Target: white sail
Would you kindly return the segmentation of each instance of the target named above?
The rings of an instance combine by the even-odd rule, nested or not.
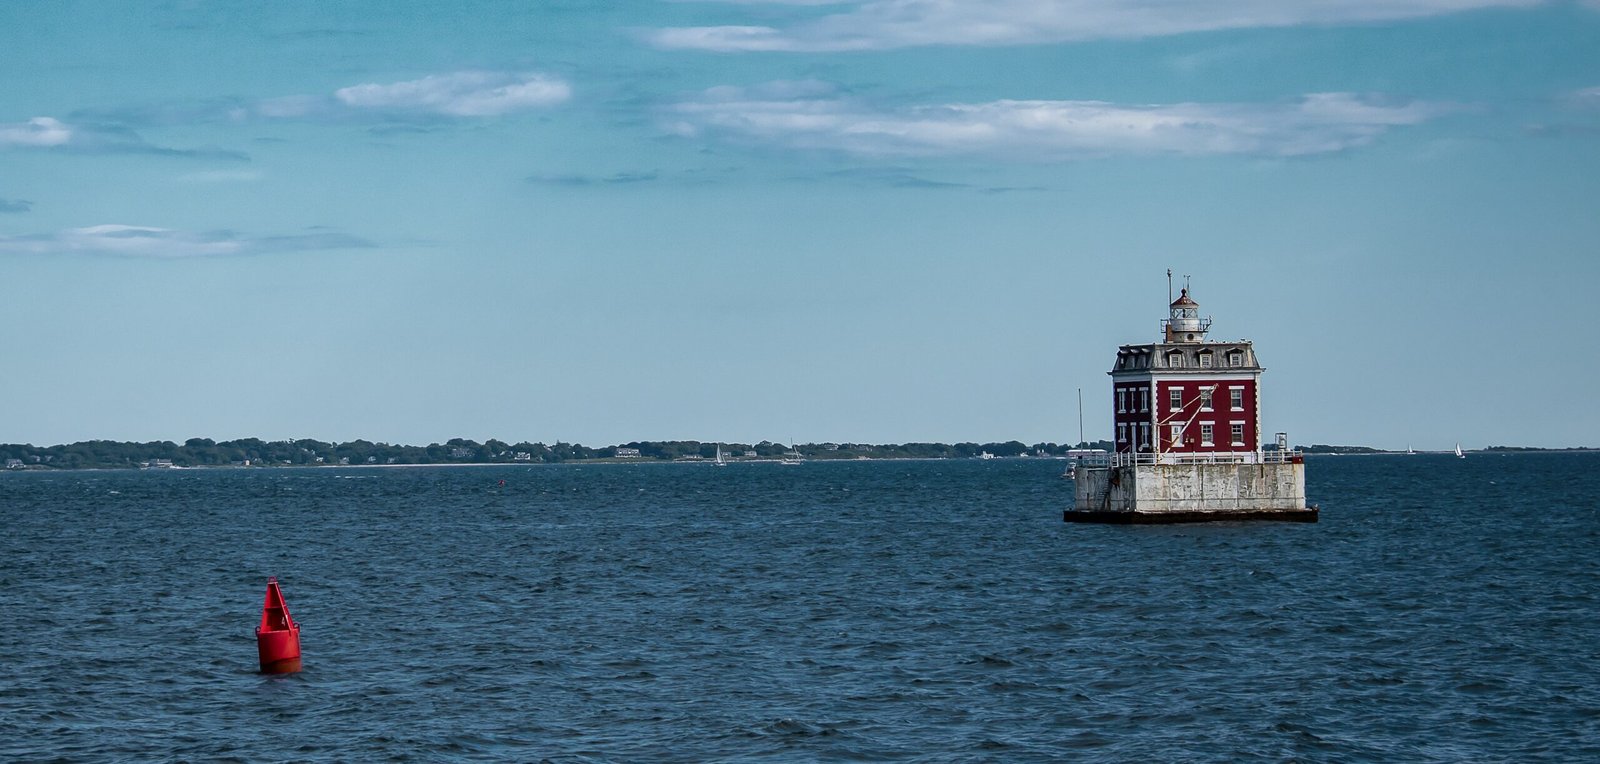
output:
[[[1455,456],[1462,458],[1465,456],[1458,442],[1454,449]]]

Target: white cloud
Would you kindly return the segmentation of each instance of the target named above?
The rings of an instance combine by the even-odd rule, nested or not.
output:
[[[87,255],[172,259],[199,257],[258,254],[276,252],[371,247],[371,243],[348,235],[324,232],[281,236],[248,236],[229,231],[188,232],[162,228],[113,224],[105,224],[81,228],[69,229],[50,234],[0,237],[0,254]]]
[[[69,126],[52,117],[35,117],[24,123],[0,123],[0,146],[50,147],[64,145],[72,139],[73,131]]]
[[[255,112],[262,117],[289,119],[312,116],[326,109],[327,103],[326,98],[314,96],[288,96],[261,100],[255,104]],[[229,113],[237,117],[248,116],[247,112],[240,110],[234,110]]]
[[[178,177],[179,181],[194,183],[218,183],[253,182],[262,179],[262,173],[254,170],[208,170],[188,173]]]
[[[339,89],[334,95],[338,102],[349,108],[432,113],[453,116],[490,116],[552,105],[570,98],[570,86],[562,80],[538,73],[519,74],[469,71],[429,76],[416,80],[387,84],[363,84]]]
[[[24,123],[0,123],[0,149],[10,148],[64,151],[77,154],[143,154],[160,156],[245,161],[249,157],[240,152],[215,148],[181,149],[149,143],[133,130],[114,124],[99,123],[79,124],[68,124],[51,117],[35,117]]]
[[[870,156],[969,156],[1056,161],[1115,154],[1223,155],[1293,156],[1331,152],[1365,144],[1394,127],[1417,124],[1457,109],[1452,105],[1425,102],[1389,103],[1348,93],[1311,94],[1283,104],[1197,103],[1130,105],[1093,101],[1012,100],[934,105],[888,110],[833,93],[773,98],[771,92],[816,91],[818,83],[783,83],[754,89],[716,88],[666,109],[666,129],[683,137],[704,135],[793,148],[831,150]]]
[[[254,120],[309,121],[313,122],[379,120],[391,123],[409,118],[435,120],[442,117],[488,117],[553,106],[571,99],[572,86],[557,76],[533,72],[459,71],[392,83],[359,83],[321,94],[298,94],[256,99],[219,98],[150,104],[112,109],[79,111],[78,115],[97,124],[154,127],[216,122],[244,123]]]
[[[1580,106],[1587,107],[1600,107],[1600,86],[1596,86],[1575,91],[1569,94],[1568,99],[1570,103]]]
[[[1482,8],[1535,6],[1548,0],[1212,0],[1206,3],[1195,0],[855,0],[846,11],[800,21],[786,27],[737,25],[664,28],[649,34],[653,44],[664,48],[718,51],[833,51],[883,49],[925,45],[1011,45],[1157,36],[1227,29],[1384,21],[1432,16]]]

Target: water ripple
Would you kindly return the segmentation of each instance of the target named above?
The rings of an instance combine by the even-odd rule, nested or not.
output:
[[[1387,457],[1312,460],[1309,488],[1326,511],[1316,526],[1231,524],[1145,528],[1064,525],[1058,516],[1071,497],[1056,462],[811,463],[804,467],[671,465],[375,470],[0,473],[0,605],[9,616],[7,681],[0,682],[0,759],[33,761],[490,760],[531,761],[907,760],[1600,761],[1600,511],[1596,455],[1532,454],[1469,460]],[[252,634],[266,575],[279,575],[304,635],[305,671],[291,676],[257,675]]]

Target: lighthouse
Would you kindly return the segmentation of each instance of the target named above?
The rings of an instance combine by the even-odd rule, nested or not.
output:
[[[1258,519],[1315,522],[1318,510],[1305,504],[1303,455],[1283,448],[1263,450],[1260,402],[1262,367],[1249,340],[1218,341],[1210,338],[1211,319],[1203,317],[1187,286],[1168,307],[1168,316],[1161,322],[1159,342],[1121,346],[1111,370],[1114,450],[1102,459],[1080,463],[1075,469],[1076,501],[1063,519],[1080,522],[1158,523]]]

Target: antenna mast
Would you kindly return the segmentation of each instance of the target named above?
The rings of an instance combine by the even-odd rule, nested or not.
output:
[[[1168,297],[1168,304],[1170,305],[1173,300],[1172,289],[1172,271],[1169,267],[1166,272],[1167,276],[1169,296]]]

